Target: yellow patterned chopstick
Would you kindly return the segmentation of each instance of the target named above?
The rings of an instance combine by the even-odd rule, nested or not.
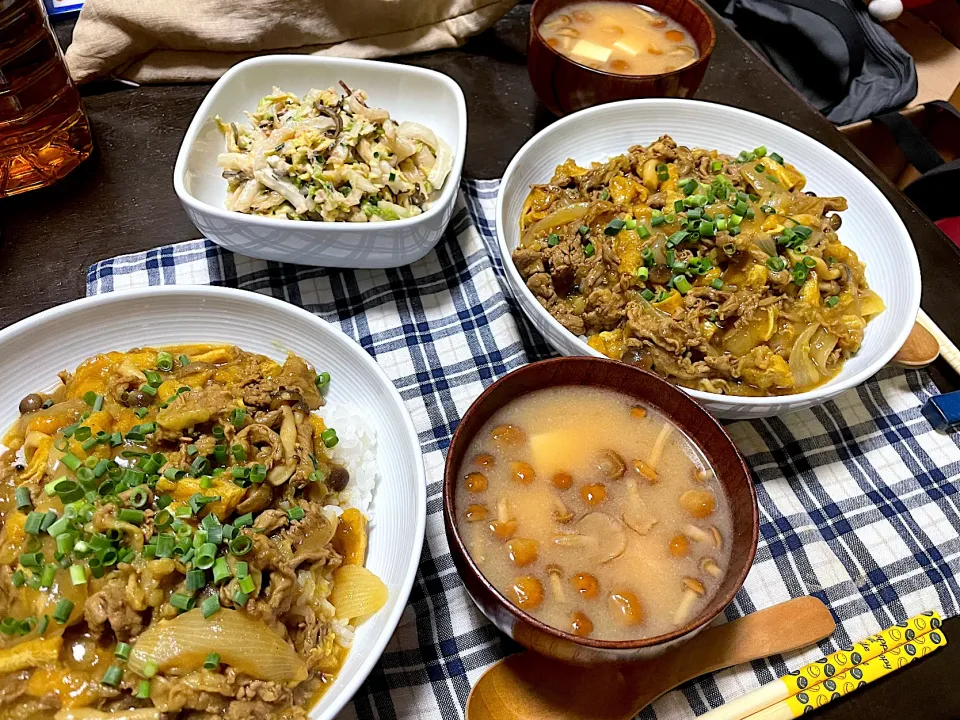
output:
[[[929,630],[926,634],[917,636],[912,640],[900,646],[896,647],[810,688],[747,717],[746,720],[792,720],[823,706],[899,669],[919,658],[923,657],[945,645],[947,641],[941,630]]]
[[[807,665],[754,691],[721,706],[701,716],[698,720],[739,720],[750,717],[762,710],[804,692],[810,693],[818,685],[850,670],[941,626],[941,618],[934,610],[920,614],[857,643],[851,648],[840,650],[820,660]]]

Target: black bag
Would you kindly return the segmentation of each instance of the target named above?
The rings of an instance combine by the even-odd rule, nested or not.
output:
[[[821,112],[835,124],[847,124],[903,107],[915,97],[917,92],[917,76],[913,59],[890,34],[874,21],[861,0],[710,0],[717,10],[734,24],[737,31],[752,44]]]
[[[935,221],[960,215],[960,205],[957,200],[960,195],[960,158],[948,162],[944,160],[933,145],[923,134],[914,123],[897,112],[889,112],[873,119],[882,124],[890,130],[907,159],[921,175],[902,190],[928,217]],[[928,112],[943,113],[955,121],[960,132],[960,111],[945,101],[934,101],[923,105]]]

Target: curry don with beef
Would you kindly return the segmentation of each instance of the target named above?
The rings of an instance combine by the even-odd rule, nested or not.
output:
[[[781,156],[762,147],[732,157],[713,150],[685,148],[667,136],[585,169],[570,159],[558,167],[549,183],[532,187],[520,218],[521,240],[512,259],[534,297],[565,327],[604,355],[650,369],[673,382],[692,389],[734,395],[780,395],[808,391],[839,373],[844,361],[860,349],[868,320],[885,308],[879,296],[868,287],[864,264],[837,236],[847,201],[842,197],[820,197],[804,192],[805,177]]]
[[[353,486],[368,481],[340,462],[337,430],[324,424],[324,394],[331,378],[292,353],[282,363],[223,344],[110,352],[87,359],[72,373],[64,371],[55,390],[27,395],[19,405],[20,418],[5,436],[0,475],[0,720],[169,720],[217,716],[234,719],[301,718],[337,672],[350,645],[356,620],[378,610],[386,600],[386,586],[364,566],[367,538],[365,509],[351,504]]]

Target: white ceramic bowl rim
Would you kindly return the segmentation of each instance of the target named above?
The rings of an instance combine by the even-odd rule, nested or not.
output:
[[[212,119],[211,109],[216,99],[218,86],[225,84],[234,76],[242,73],[252,66],[278,64],[294,61],[325,66],[355,67],[378,62],[363,59],[287,54],[277,54],[252,58],[239,62],[224,73],[207,94],[193,118],[182,141],[174,169],[174,188],[177,195],[193,208],[218,218],[234,221],[239,217],[245,222],[262,227],[277,229],[289,228],[290,220],[239,213],[199,200],[187,190],[184,180],[190,151],[205,124]],[[418,215],[388,222],[391,228],[404,228],[417,225],[440,213],[458,190],[458,183],[465,155],[465,147],[456,147],[461,138],[442,138],[450,144],[454,155],[452,165],[439,196],[432,201],[430,208]],[[448,86],[456,97],[458,121],[461,128],[467,128],[467,119],[465,101],[459,85],[449,76],[433,70],[402,64],[404,74],[428,77]],[[334,225],[338,233],[369,233],[368,223],[356,223],[303,220],[295,222],[304,227],[317,226],[329,227]],[[399,67],[386,63],[379,63],[391,67]]]
[[[697,100],[665,98],[618,101],[585,109],[567,116],[543,129],[524,144],[507,167],[500,185],[502,190],[527,151],[545,134],[562,131],[565,126],[591,115],[601,115],[616,107],[633,107],[640,113],[646,107],[657,105],[678,106],[708,105],[721,107],[735,118],[749,119],[750,123],[775,127],[782,132],[802,137],[819,144],[832,156],[833,161],[849,172],[865,178],[859,170],[834,151],[793,128],[770,118],[727,105]],[[828,393],[832,395],[859,385],[871,377],[890,361],[905,342],[913,327],[913,323],[906,323],[897,336],[895,341],[883,349],[868,366],[850,377],[835,382],[831,380],[810,391],[782,396],[752,397],[721,395],[684,388],[685,392],[701,401],[722,400],[733,405],[760,408],[789,402],[798,404],[816,399]],[[548,323],[564,333],[569,333],[532,295],[513,264],[503,229],[503,210],[504,196],[501,190],[497,197],[496,213],[498,242],[504,266],[522,292],[528,293],[536,308]],[[915,317],[920,305],[921,279],[919,263],[916,254],[911,252],[911,266],[903,268],[905,284],[911,289],[907,302],[912,306],[911,316]],[[867,180],[871,191],[896,214],[889,202],[872,182]],[[596,357],[606,357],[583,342],[584,351]],[[909,236],[901,220],[901,228],[909,241]]]
[[[404,434],[414,450],[415,476],[422,481],[425,475],[419,440],[411,418],[395,386],[371,356],[337,327],[301,308],[255,292],[222,287],[197,285],[199,286],[161,286],[122,290],[75,300],[28,317],[0,331],[0,344],[35,331],[48,321],[62,318],[81,308],[93,308],[110,305],[125,300],[147,300],[153,303],[163,303],[166,296],[231,297],[242,297],[243,302],[280,311],[286,314],[300,317],[304,322],[326,327],[339,334],[356,347],[354,357],[379,379],[388,391],[404,423]],[[405,610],[418,568],[424,539],[426,516],[426,488],[424,482],[416,482],[414,487],[416,516],[413,520],[413,550],[398,591],[397,598],[380,634],[374,638],[366,655],[357,669],[337,691],[338,695],[325,711],[325,717],[334,717],[351,700],[380,658],[393,635]],[[217,333],[211,328],[211,337]]]

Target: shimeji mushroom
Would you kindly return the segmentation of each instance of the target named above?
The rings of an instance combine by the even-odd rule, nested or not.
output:
[[[550,564],[546,566],[546,571],[549,577],[550,587],[553,594],[558,602],[563,603],[565,600],[562,577],[563,572],[561,566],[554,564]]]
[[[700,560],[699,566],[701,570],[716,578],[722,577],[723,572],[722,570],[713,558],[709,557],[705,557]]]
[[[623,522],[634,531],[642,536],[648,534],[657,523],[658,519],[650,514],[641,496],[635,479],[629,477],[627,481],[626,506],[622,515]]]
[[[573,520],[574,516],[574,513],[568,509],[566,505],[561,498],[558,496],[554,498],[555,509],[552,517],[560,524],[566,524]]]
[[[626,464],[623,458],[617,452],[607,449],[600,452],[597,463],[597,469],[607,478],[613,480],[618,480],[622,478],[626,470]]]
[[[722,550],[723,546],[723,537],[719,530],[714,526],[710,526],[706,529],[690,524],[685,527],[684,532],[687,536],[699,543],[708,543],[718,550]]]
[[[557,546],[572,548],[592,548],[597,552],[596,561],[600,563],[608,562],[618,557],[625,551],[627,542],[624,525],[614,517],[604,512],[593,512],[585,515],[577,522],[573,533],[559,533],[553,536],[553,541]]]
[[[705,588],[701,581],[695,578],[689,577],[683,578],[683,592],[679,603],[674,613],[674,625],[682,625],[687,621],[697,600],[705,594]]]

